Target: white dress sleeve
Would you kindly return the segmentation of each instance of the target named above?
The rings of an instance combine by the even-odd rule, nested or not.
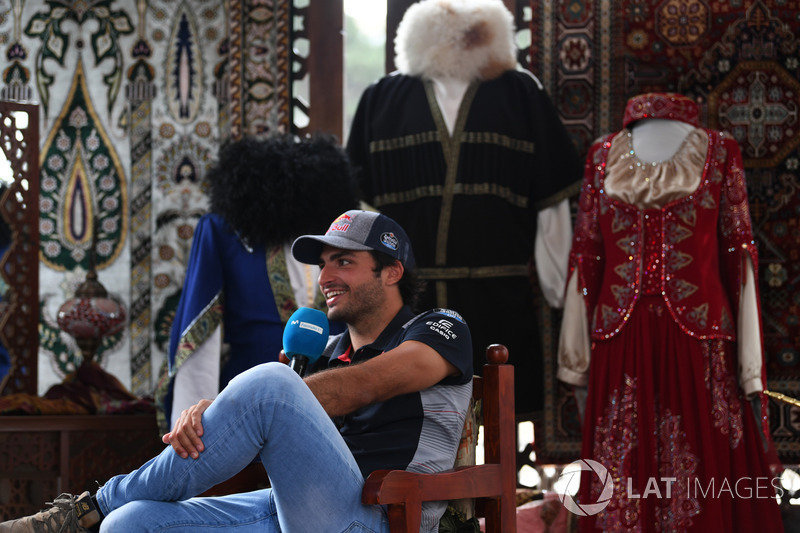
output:
[[[761,337],[756,296],[756,290],[753,267],[751,257],[747,255],[744,284],[741,289],[738,322],[738,344],[739,380],[744,392],[748,396],[763,390],[762,373],[763,358]]]
[[[536,270],[543,295],[550,306],[554,308],[560,308],[564,306],[564,293],[568,268],[568,263],[572,238],[572,227],[568,199],[564,199],[557,205],[541,210],[537,217],[537,230],[535,238],[534,250]]]
[[[576,270],[570,278],[567,286],[562,325],[559,339],[557,379],[569,384],[577,386],[587,386],[588,382],[591,351],[589,335],[588,320],[585,303],[577,282],[578,277]]]

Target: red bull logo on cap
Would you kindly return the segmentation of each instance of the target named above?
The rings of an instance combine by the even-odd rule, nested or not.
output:
[[[345,232],[349,228],[352,221],[352,217],[346,213],[341,215],[335,220],[331,224],[326,234],[336,231]]]

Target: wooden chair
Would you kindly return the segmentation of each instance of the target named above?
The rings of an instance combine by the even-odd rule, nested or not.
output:
[[[475,498],[477,516],[485,516],[485,533],[516,533],[516,434],[514,392],[514,368],[507,364],[508,352],[505,346],[495,344],[487,348],[487,363],[483,369],[483,377],[474,376],[472,397],[482,401],[484,433],[484,464],[460,467],[436,474],[413,473],[402,470],[381,470],[373,472],[366,481],[362,494],[362,503],[387,505],[391,531],[395,533],[417,533],[420,527],[422,502],[427,501]]]

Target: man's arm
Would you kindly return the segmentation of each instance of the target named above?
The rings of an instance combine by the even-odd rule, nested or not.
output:
[[[435,350],[426,344],[416,341],[405,341],[395,348],[367,361],[349,366],[321,371],[304,379],[329,416],[341,416],[352,412],[361,407],[400,395],[427,389],[448,376],[459,374],[458,370]]]

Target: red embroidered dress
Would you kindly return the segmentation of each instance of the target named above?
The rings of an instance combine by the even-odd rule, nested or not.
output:
[[[609,504],[600,512],[582,520],[582,530],[661,532],[716,531],[782,531],[778,505],[774,502],[777,462],[764,420],[758,421],[745,398],[745,391],[758,397],[765,384],[760,347],[743,357],[737,350],[737,332],[748,317],[754,323],[743,325],[761,342],[757,302],[743,310],[745,279],[754,285],[757,256],[752,234],[741,154],[737,143],[726,134],[697,127],[698,110],[694,102],[677,94],[649,93],[629,100],[623,130],[596,142],[589,151],[570,261],[570,278],[559,359],[559,378],[577,385],[588,384],[582,457],[593,459],[608,469],[615,487]],[[673,157],[656,163],[642,162],[634,152],[630,123],[648,118],[666,118],[692,125]],[[580,504],[596,504],[604,486],[593,472],[584,472],[579,495]],[[592,354],[570,353],[576,331],[586,338],[582,345]],[[570,290],[586,314],[570,309]]]

